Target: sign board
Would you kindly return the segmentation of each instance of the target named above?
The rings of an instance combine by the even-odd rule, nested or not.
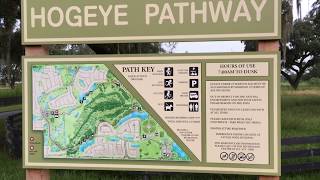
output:
[[[116,56],[32,57],[24,57],[23,63],[24,83],[23,127],[24,145],[24,168],[53,168],[145,171],[252,174],[263,175],[280,175],[280,167],[279,64],[279,54],[269,53],[231,53],[229,54],[191,54],[169,55]]]
[[[52,0],[22,0],[22,8],[23,44],[62,44],[79,43],[146,42],[180,41],[223,40],[280,39],[280,17],[281,1],[277,0],[205,0],[201,1],[197,0],[159,0],[155,1],[145,0],[134,1],[128,0],[121,1],[113,0],[104,1],[98,0],[66,0],[62,1]]]

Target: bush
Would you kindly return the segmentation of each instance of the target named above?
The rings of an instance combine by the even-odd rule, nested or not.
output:
[[[15,115],[14,115],[7,118],[5,123],[6,133],[7,150],[8,150],[10,156],[15,159],[20,159],[22,155],[22,114],[20,113]]]

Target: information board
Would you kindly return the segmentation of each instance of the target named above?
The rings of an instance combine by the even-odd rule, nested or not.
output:
[[[120,56],[29,57],[24,57],[23,64],[24,82],[23,127],[24,145],[23,152],[25,168],[40,168],[94,169],[140,171],[222,173],[269,175],[279,175],[280,171],[279,74],[279,54],[269,53],[230,53],[228,54],[195,54]]]
[[[120,1],[114,0],[103,1],[99,0],[65,0],[61,1],[53,0],[22,0],[22,10],[23,44],[59,44],[82,43],[154,42],[183,41],[220,40],[280,39],[280,19],[281,1],[277,0],[176,0],[156,0],[158,1],[142,0],[135,1],[127,0]]]

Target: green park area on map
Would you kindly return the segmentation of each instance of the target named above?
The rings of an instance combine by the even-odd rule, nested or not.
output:
[[[63,158],[86,159],[108,159],[131,160],[154,160],[177,161],[190,161],[190,157],[186,154],[148,112],[146,112],[143,106],[113,74],[104,64],[62,64],[60,65],[32,65],[33,103],[33,110],[32,123],[34,131],[43,131],[44,140],[43,144],[44,152],[44,158]]]

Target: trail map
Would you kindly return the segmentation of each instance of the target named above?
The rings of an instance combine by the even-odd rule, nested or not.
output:
[[[32,72],[33,103],[32,129],[38,131],[43,131],[44,143],[43,141],[44,158],[100,159],[156,160],[175,161],[190,161],[190,157],[180,148],[168,134],[132,95],[104,64],[59,64],[57,65],[32,65]]]

